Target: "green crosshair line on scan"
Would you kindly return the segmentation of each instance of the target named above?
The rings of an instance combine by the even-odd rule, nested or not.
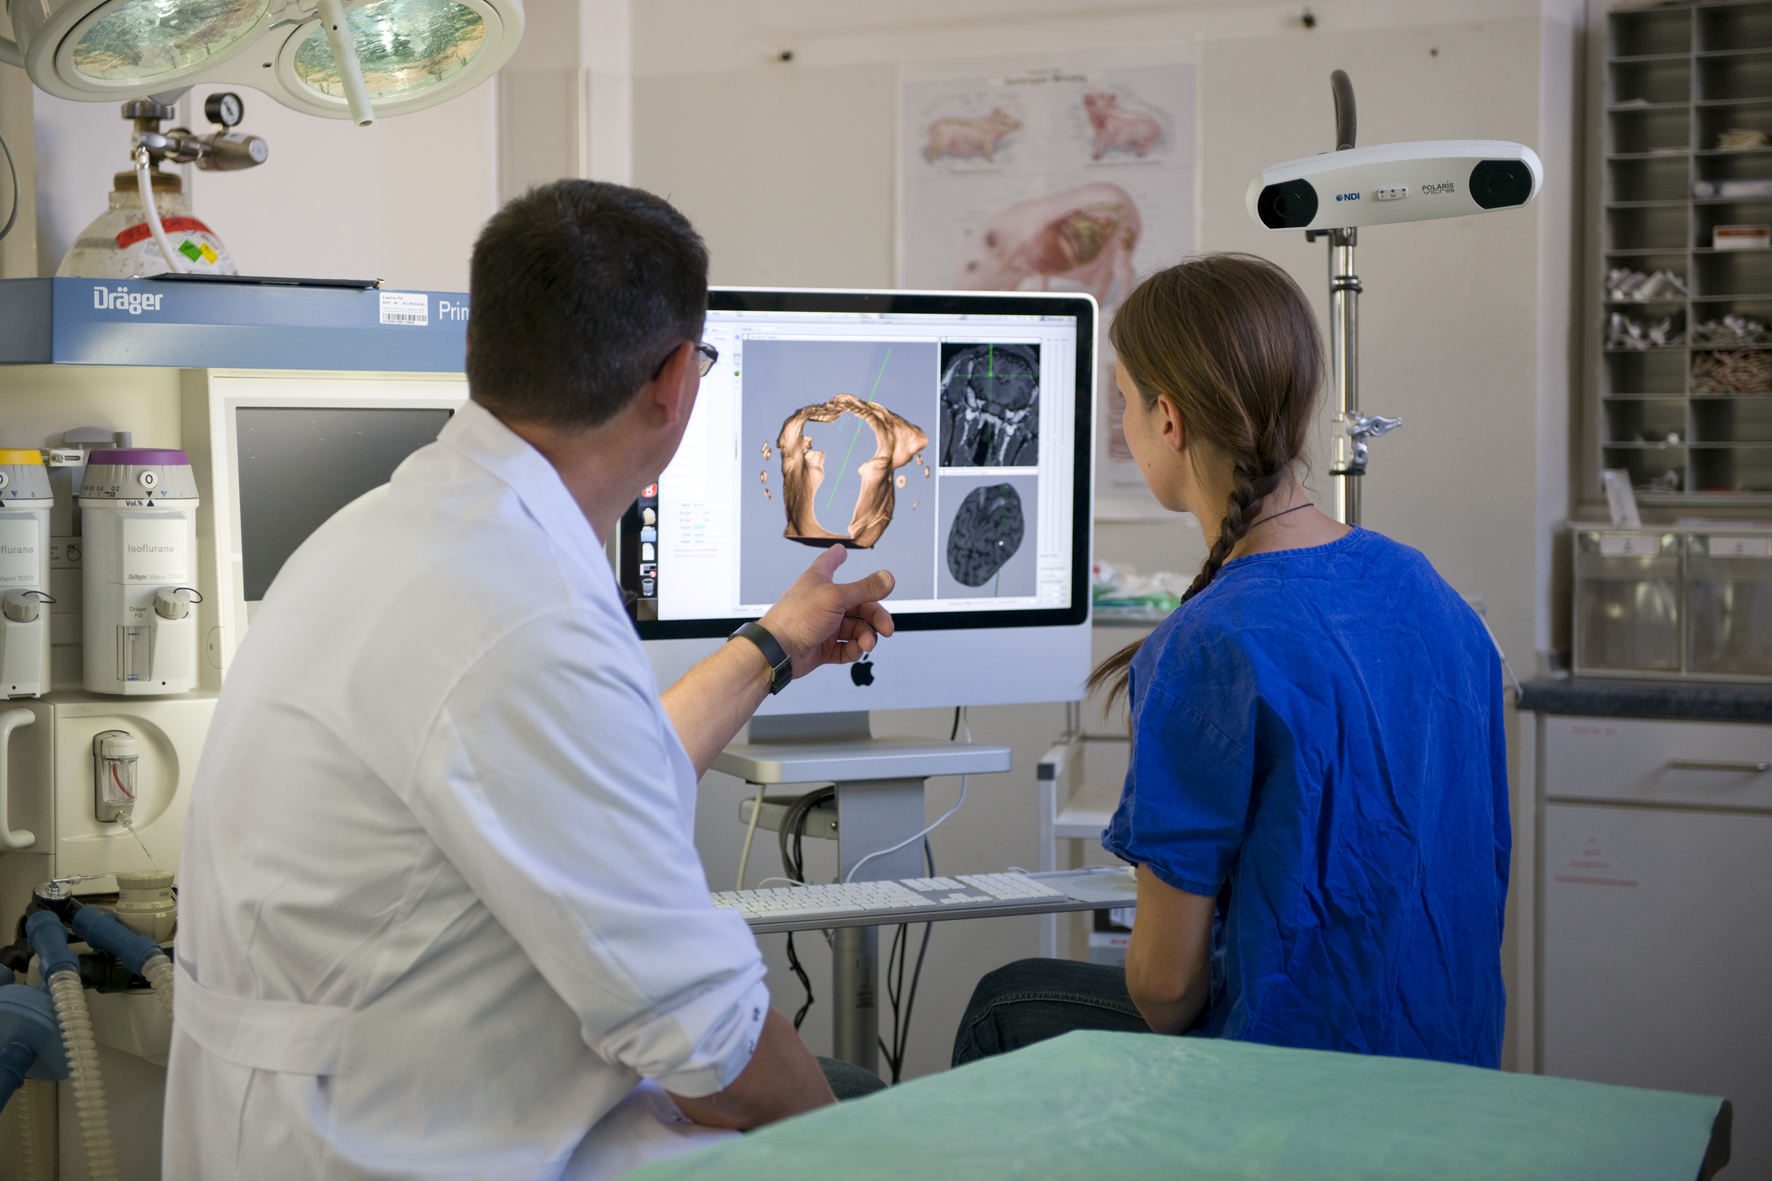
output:
[[[994,344],[987,342],[987,387],[985,396],[988,421],[990,411],[994,409]],[[987,420],[983,433],[987,459],[994,444],[994,429]]]
[[[831,507],[837,489],[853,455],[855,445],[867,423],[858,416],[856,428],[843,463],[839,468],[827,499],[827,510]],[[867,400],[872,405],[892,350],[889,346]]]

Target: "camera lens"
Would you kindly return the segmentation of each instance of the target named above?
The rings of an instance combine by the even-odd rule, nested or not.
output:
[[[1469,183],[1470,193],[1477,204],[1484,209],[1491,209],[1522,205],[1529,199],[1532,189],[1531,171],[1523,160],[1483,160],[1474,166]]]
[[[1271,229],[1289,229],[1302,228],[1310,224],[1317,214],[1318,198],[1315,189],[1305,179],[1296,179],[1275,185],[1266,186],[1256,199],[1257,213],[1264,226]]]

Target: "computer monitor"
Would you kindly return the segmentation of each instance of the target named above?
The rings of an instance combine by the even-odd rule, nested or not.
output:
[[[1092,428],[1097,306],[1087,295],[714,289],[703,339],[719,350],[674,460],[622,519],[619,576],[661,687],[713,650],[742,622],[760,617],[823,548],[841,544],[848,552],[839,581],[888,568],[897,584],[888,601],[897,629],[860,671],[827,666],[764,703],[763,714],[1078,700],[1089,665]]]
[[[432,441],[468,394],[465,378],[440,375],[294,374],[264,373],[210,376],[207,390],[208,446],[192,459],[209,470],[199,517],[199,547],[213,564],[216,601],[207,606],[209,663],[217,680],[239,645],[265,593],[286,560],[312,532],[346,504],[387,481],[397,466],[414,451]]]

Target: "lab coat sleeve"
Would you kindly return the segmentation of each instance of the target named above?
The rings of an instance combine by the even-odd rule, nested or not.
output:
[[[624,621],[576,608],[556,610],[513,629],[477,660],[445,700],[407,789],[410,806],[445,854],[581,1022],[582,1036],[592,1051],[686,1096],[705,1096],[728,1086],[749,1061],[769,1006],[763,964],[754,939],[738,913],[713,909],[685,807],[694,774],[660,705],[645,662]]]

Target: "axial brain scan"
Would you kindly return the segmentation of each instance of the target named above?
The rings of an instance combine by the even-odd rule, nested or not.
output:
[[[941,384],[941,464],[945,467],[1004,467],[1037,465],[1040,373],[1038,345],[980,344],[945,347]]]
[[[1018,550],[1023,540],[1025,529],[1021,498],[1014,486],[1004,483],[976,488],[965,497],[954,519],[948,536],[946,557],[950,574],[961,584],[970,587],[980,587],[990,580]]]
[[[777,442],[782,468],[782,499],[787,518],[785,537],[803,544],[824,547],[835,541],[849,548],[871,549],[891,523],[895,504],[893,472],[907,464],[928,444],[926,432],[884,407],[845,393],[826,402],[801,408],[784,421]],[[827,530],[817,519],[815,497],[825,477],[825,452],[813,449],[811,438],[803,433],[807,422],[834,423],[847,411],[872,427],[876,442],[875,453],[857,469],[861,479],[847,535]]]

